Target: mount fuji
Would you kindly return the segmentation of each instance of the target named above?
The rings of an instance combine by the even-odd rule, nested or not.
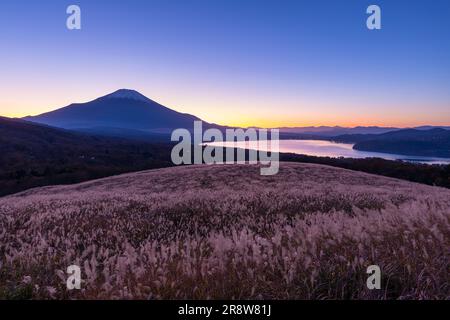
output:
[[[30,116],[23,118],[25,120],[66,129],[95,133],[106,133],[110,135],[123,136],[133,136],[161,134],[166,135],[175,129],[180,128],[192,129],[194,121],[202,120],[197,117],[190,114],[181,113],[168,108],[154,101],[134,90],[126,89],[121,89],[109,94],[101,97],[89,102],[83,103],[74,103],[62,108],[35,116]],[[220,127],[220,126],[203,122],[204,127]]]

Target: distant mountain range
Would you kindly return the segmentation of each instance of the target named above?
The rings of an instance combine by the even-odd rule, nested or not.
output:
[[[73,130],[96,135],[102,135],[148,141],[169,141],[171,132],[175,129],[182,128],[193,130],[193,122],[201,119],[191,114],[181,113],[166,107],[154,101],[134,90],[126,89],[121,89],[87,103],[76,103],[41,115],[25,117],[25,120],[60,128]],[[429,126],[422,126],[410,129],[402,129],[393,127],[361,126],[350,128],[335,126],[325,126],[313,127],[280,127],[280,139],[313,139],[355,143],[354,148],[359,150],[384,152],[408,155],[442,157],[450,157],[450,141],[449,132],[450,126],[439,127]],[[229,127],[203,121],[203,129],[216,128],[223,130]]]
[[[350,127],[330,126],[319,126],[315,127],[312,126],[308,127],[283,127],[279,128],[280,132],[283,133],[297,134],[317,136],[324,137],[333,137],[345,135],[354,135],[377,134],[382,134],[393,131],[402,130],[402,128],[393,127],[365,126]],[[418,126],[411,129],[424,130],[428,130],[436,128],[440,128],[450,130],[450,126]]]
[[[129,137],[135,137],[147,134],[168,134],[177,128],[185,128],[189,129],[193,127],[193,122],[202,119],[190,114],[177,112],[156,102],[134,90],[128,89],[121,89],[86,103],[74,103],[62,108],[35,116],[29,116],[22,119],[56,127],[93,133],[107,133]],[[336,126],[309,126],[307,127],[279,127],[280,132],[290,137],[295,137],[296,134],[308,136],[331,137],[349,134],[380,134],[401,129],[396,127],[360,126],[351,128]],[[222,129],[227,127],[202,121],[205,128],[213,127]],[[414,129],[425,130],[436,128],[432,126],[422,126]],[[450,129],[450,127],[440,127],[446,129]]]
[[[316,127],[310,126],[308,127],[283,127],[279,128],[280,132],[285,133],[314,135],[326,137],[332,137],[340,135],[351,134],[380,134],[399,129],[394,127],[384,127],[372,126],[366,127],[360,126],[352,128],[336,126],[320,126]]]
[[[364,151],[372,151],[390,153],[414,156],[420,156],[435,157],[450,158],[450,131],[442,128],[435,128],[429,129],[422,127],[422,129],[405,129],[393,131],[381,134],[373,134],[345,135],[334,137],[333,140],[340,142],[346,142],[355,143],[353,149]]]

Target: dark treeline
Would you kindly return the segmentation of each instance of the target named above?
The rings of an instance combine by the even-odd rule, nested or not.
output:
[[[0,196],[16,193],[30,188],[50,185],[71,184],[124,173],[171,166],[170,153],[170,147],[166,145],[154,145],[119,143],[107,143],[103,141],[93,146],[85,146],[81,149],[66,146],[57,153],[49,154],[34,152],[34,156],[24,155],[22,150],[9,153],[7,161],[3,157],[0,161],[3,165],[0,169]]]
[[[118,174],[143,170],[173,166],[170,157],[173,144],[155,144],[137,143],[116,139],[100,139],[87,137],[85,143],[71,143],[70,139],[63,144],[56,140],[49,144],[29,144],[14,143],[0,144],[0,196],[16,193],[34,187],[63,184],[71,184]],[[326,165],[402,179],[425,184],[450,188],[450,165],[437,165],[417,164],[405,162],[384,160],[379,158],[361,159],[318,157],[293,154],[280,154],[280,161],[313,163]]]

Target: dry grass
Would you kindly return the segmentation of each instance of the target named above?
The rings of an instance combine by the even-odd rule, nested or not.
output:
[[[0,298],[106,299],[119,298],[198,299],[202,298],[221,299],[446,299],[450,298],[449,269],[450,225],[450,190],[426,186],[357,172],[317,165],[283,163],[277,176],[259,176],[259,167],[240,165],[218,166],[195,166],[164,169],[124,175],[70,186],[40,188],[0,199]],[[83,274],[82,290],[67,291],[65,285],[65,269],[70,264],[80,264]],[[382,290],[367,290],[366,285],[366,266],[378,264],[382,271]]]

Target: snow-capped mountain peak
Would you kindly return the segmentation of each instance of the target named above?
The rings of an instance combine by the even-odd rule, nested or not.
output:
[[[108,95],[104,96],[104,98],[126,99],[128,99],[140,101],[144,101],[148,102],[150,99],[146,97],[137,91],[129,89],[120,89]]]

